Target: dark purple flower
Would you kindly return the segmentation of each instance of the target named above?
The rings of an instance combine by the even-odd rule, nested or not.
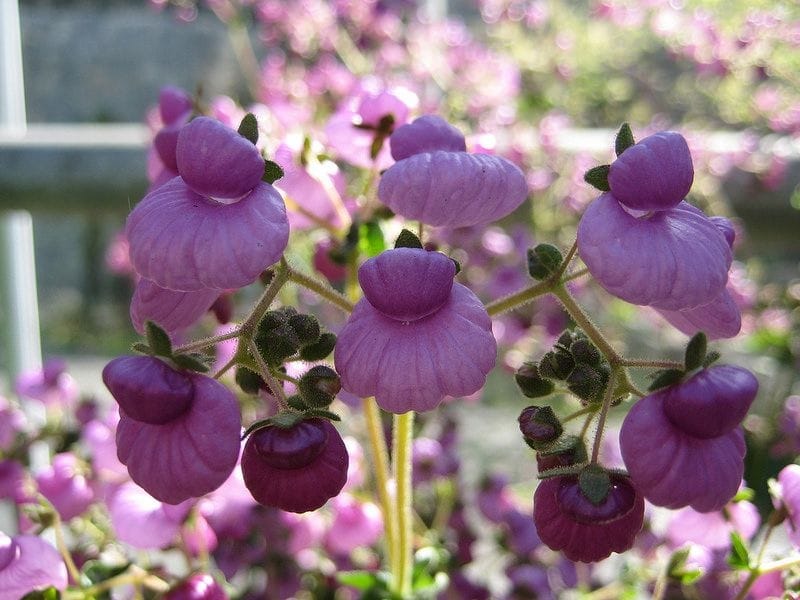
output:
[[[220,295],[220,291],[215,289],[203,289],[187,292],[177,291],[163,288],[148,279],[140,278],[136,285],[130,307],[131,320],[137,332],[144,334],[146,320],[152,321],[156,323],[169,333],[173,335],[189,327],[202,317],[214,303]]]
[[[742,478],[745,447],[742,431],[738,426],[756,395],[758,384],[754,376],[744,369],[727,365],[706,368],[688,380],[654,393],[638,401],[625,418],[620,434],[622,456],[634,485],[653,504],[670,508],[689,506],[700,512],[719,510],[736,494]]]
[[[401,155],[407,152],[416,152],[400,160],[382,174],[378,192],[379,199],[396,213],[408,219],[418,220],[434,226],[463,227],[492,222],[509,214],[525,200],[528,192],[525,177],[517,166],[502,157],[485,154],[472,154],[453,148],[459,145],[452,131],[444,131],[438,120],[428,119],[424,122],[418,119],[411,125],[413,137],[399,130]],[[419,140],[419,147],[412,142]]]
[[[228,596],[223,589],[211,575],[207,573],[194,573],[177,585],[164,595],[164,600],[228,600]]]
[[[611,193],[604,193],[590,204],[579,223],[577,241],[580,255],[592,275],[609,293],[633,304],[648,305],[667,310],[683,310],[705,305],[715,300],[724,289],[732,259],[731,250],[722,232],[698,209],[684,202],[674,207],[637,218],[623,208]]]
[[[687,195],[692,185],[694,173],[691,155],[685,138],[680,133],[667,131],[651,135],[625,150],[610,166],[608,181],[611,192],[618,201],[635,210],[654,211],[670,209],[679,204]]]
[[[67,587],[68,581],[66,568],[58,551],[48,543],[40,538],[32,535],[19,535],[12,538],[0,531],[0,597],[11,600],[21,598],[31,591],[52,586],[62,591]]]
[[[120,406],[120,419],[116,434],[118,458],[127,466],[130,477],[157,499],[174,505],[190,497],[201,496],[219,487],[227,478],[236,464],[240,445],[241,418],[236,398],[226,387],[215,380],[197,373],[176,371],[157,358],[146,356],[125,356],[113,360],[103,369],[103,380]]]
[[[374,396],[381,407],[390,412],[403,413],[409,410],[425,411],[435,408],[445,396],[466,396],[481,389],[496,360],[496,343],[491,332],[491,321],[482,303],[469,289],[452,281],[456,271],[452,261],[442,254],[413,248],[399,248],[387,251],[365,262],[359,270],[359,280],[366,296],[357,305],[339,336],[334,355],[335,364],[345,390],[363,397]]]
[[[261,181],[265,164],[257,148],[247,139],[213,119],[200,116],[182,128],[177,144],[177,163],[179,175],[149,193],[129,215],[126,225],[126,235],[129,241],[131,262],[138,273],[163,288],[181,291],[194,291],[204,289],[235,289],[252,283],[264,269],[279,259],[288,242],[289,228],[284,205],[279,193],[270,185]]]
[[[241,465],[245,484],[255,499],[261,504],[299,513],[315,510],[340,492],[346,481],[349,458],[343,440],[331,423],[325,419],[307,419],[290,427],[268,426],[257,430],[250,435],[243,451]]]
[[[594,503],[584,495],[576,477],[548,478],[540,483],[534,495],[534,519],[540,539],[551,549],[561,551],[570,560],[584,562],[595,562],[606,558],[613,552],[624,552],[632,547],[636,536],[642,527],[644,512],[644,499],[626,476],[611,475],[611,485],[606,498],[601,503]]]

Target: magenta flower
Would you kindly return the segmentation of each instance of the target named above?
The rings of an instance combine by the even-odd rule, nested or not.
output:
[[[154,498],[138,486],[131,482],[126,482],[113,491],[108,500],[109,514],[117,539],[136,548],[144,550],[166,548],[175,540],[191,508],[191,502],[184,502],[177,505],[165,504]]]
[[[492,222],[506,216],[519,206],[527,197],[527,183],[520,169],[504,158],[486,154],[471,154],[464,151],[463,136],[438,117],[426,116],[416,120],[412,124],[399,128],[391,137],[392,147],[397,136],[398,142],[397,156],[404,157],[383,173],[377,193],[381,201],[401,216],[435,226],[464,227]]]
[[[743,433],[738,426],[746,414],[757,392],[758,382],[749,371],[735,366],[721,365],[704,369],[686,381],[658,391],[638,401],[625,418],[620,434],[622,456],[634,485],[653,504],[670,508],[690,506],[701,513],[719,510],[736,494],[742,479],[745,448]]]
[[[156,155],[163,166],[158,172],[154,173],[152,179],[153,187],[157,187],[176,175],[178,170],[176,155],[177,143],[180,130],[189,120],[193,111],[193,102],[191,97],[182,89],[172,86],[167,86],[161,89],[159,96],[159,113],[162,125],[154,137],[153,146]]]
[[[593,277],[611,294],[633,304],[648,305],[661,309],[676,311],[695,308],[712,302],[723,292],[732,258],[730,247],[725,237],[718,227],[698,209],[684,202],[671,209],[659,211],[637,218],[625,209],[611,193],[604,193],[589,205],[578,226],[577,241],[580,255]]]
[[[136,331],[144,335],[146,321],[153,321],[170,334],[174,335],[189,327],[199,320],[209,309],[220,295],[220,290],[212,289],[202,289],[185,292],[163,288],[148,279],[140,278],[136,285],[130,307],[130,317]]]
[[[53,587],[63,591],[68,585],[67,571],[59,552],[48,543],[40,538],[32,535],[19,535],[12,538],[0,530],[0,597],[11,600],[21,598],[31,591]]]
[[[613,552],[624,552],[632,547],[636,536],[643,524],[644,500],[628,478],[611,474],[611,484],[606,498],[598,503],[593,502],[582,493],[576,477],[548,478],[540,483],[534,495],[534,520],[541,541],[554,550],[561,551],[570,560],[584,562],[595,562],[606,558]]]
[[[94,492],[86,478],[81,472],[80,466],[75,456],[69,453],[61,453],[54,456],[51,464],[38,473],[35,478],[39,490],[54,506],[63,520],[68,520],[81,514],[87,509],[94,499]]]
[[[21,373],[14,384],[17,395],[40,401],[47,406],[70,406],[77,400],[79,394],[77,385],[72,377],[66,371],[66,362],[61,359],[48,359],[42,368]]]
[[[778,475],[776,488],[779,493],[779,500],[785,508],[788,513],[788,517],[786,521],[787,530],[790,540],[796,547],[800,547],[800,465],[792,464],[783,468]]]
[[[619,156],[610,166],[608,181],[611,192],[617,200],[629,208],[636,210],[657,211],[673,208],[685,199],[692,185],[694,173],[691,155],[685,138],[680,133],[667,131],[654,134],[627,148]]]
[[[756,533],[760,524],[760,517],[757,507],[752,503],[745,501],[727,503],[725,510],[702,513],[688,507],[683,508],[672,514],[666,532],[666,537],[672,547],[676,548],[690,542],[712,549],[720,549],[727,550],[731,543],[731,533],[735,531],[741,535],[743,539],[748,540]]]
[[[455,264],[443,254],[412,248],[396,248],[366,261],[359,270],[358,277],[365,296],[356,306],[339,336],[334,353],[334,361],[344,389],[361,397],[374,396],[383,409],[395,413],[432,410],[447,396],[466,396],[479,390],[496,361],[496,343],[491,332],[491,320],[479,299],[467,288],[454,282]]]
[[[243,451],[241,465],[245,484],[255,499],[261,504],[299,513],[315,510],[340,492],[346,481],[349,458],[340,434],[327,419],[307,419],[289,427],[271,425],[257,430],[250,435]]]
[[[198,117],[182,128],[177,145],[178,176],[150,192],[129,215],[126,226],[126,235],[129,241],[131,262],[138,273],[163,288],[180,291],[194,291],[204,289],[235,289],[252,283],[264,269],[279,259],[288,242],[289,228],[284,205],[279,193],[270,185],[261,181],[265,163],[254,145],[235,131],[210,118]]]
[[[361,502],[349,494],[341,494],[332,500],[333,518],[325,539],[325,544],[328,550],[335,554],[349,556],[352,551],[359,547],[370,546],[378,541],[383,531],[383,521],[381,512],[377,505],[371,502]]]
[[[113,360],[103,369],[103,380],[120,406],[120,419],[116,433],[118,459],[125,464],[132,479],[157,499],[173,505],[192,497],[201,496],[219,487],[227,478],[237,462],[240,444],[241,419],[236,398],[226,387],[215,380],[197,373],[176,371],[157,358],[146,356],[123,356]]]
[[[194,573],[177,585],[164,595],[164,600],[228,600],[228,596],[220,585],[209,573]]]
[[[0,395],[0,451],[8,451],[14,443],[18,434],[22,432],[26,426],[26,418],[24,414],[20,409],[13,405],[4,397]]]

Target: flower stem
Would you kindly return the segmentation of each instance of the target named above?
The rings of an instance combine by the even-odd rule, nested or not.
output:
[[[79,570],[73,560],[65,541],[63,530],[63,522],[54,507],[48,502],[49,505],[53,512],[53,527],[55,538],[57,548],[63,559],[70,576],[77,585],[80,585],[81,575]]]
[[[269,284],[259,299],[248,317],[242,324],[239,329],[241,336],[250,336],[253,332],[284,284],[288,281],[291,270],[286,262],[285,258],[282,257],[279,266],[276,267],[273,279]]]
[[[396,513],[398,548],[399,556],[397,560],[399,569],[394,573],[393,583],[395,590],[401,598],[409,598],[411,591],[411,577],[413,566],[412,520],[412,458],[411,454],[412,446],[414,411],[408,412],[394,416],[393,455],[393,463],[397,495],[395,507]]]
[[[261,355],[254,340],[250,340],[248,347],[258,367],[259,372],[269,388],[271,393],[276,399],[281,410],[286,410],[288,407],[285,394],[282,387],[273,376],[269,367]]]
[[[552,283],[548,280],[532,285],[520,291],[494,301],[486,305],[486,309],[489,316],[495,316],[523,305],[551,291],[552,289]]]
[[[585,313],[575,301],[569,292],[562,284],[552,289],[552,293],[556,296],[570,316],[575,322],[584,332],[601,352],[612,366],[621,365],[624,361],[603,335],[590,320]]]
[[[288,272],[288,279],[316,293],[321,297],[329,301],[344,312],[349,313],[353,310],[354,304],[340,293],[328,285],[293,269],[289,267]]]
[[[623,359],[621,363],[622,366],[636,368],[652,368],[675,369],[684,369],[684,364],[676,361],[662,360],[649,360],[627,359]]]
[[[597,463],[604,428],[607,415],[614,397],[615,386],[617,379],[619,367],[612,369],[604,396],[602,406],[600,410],[596,432],[592,450],[591,461],[592,464]]]
[[[174,353],[186,353],[202,349],[216,345],[217,343],[239,337],[241,332],[239,328],[236,328],[223,334],[205,338],[185,344],[174,349]]]

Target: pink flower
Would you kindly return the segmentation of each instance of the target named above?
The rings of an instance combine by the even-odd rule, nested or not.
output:
[[[332,500],[333,519],[325,539],[326,547],[335,554],[348,555],[357,547],[370,546],[378,541],[383,531],[383,521],[381,512],[377,505],[371,502],[361,502],[349,494],[341,494]]]
[[[0,531],[0,597],[10,599],[21,598],[31,591],[47,588],[51,586],[63,591],[68,583],[66,568],[57,550],[48,543],[38,537],[31,535],[19,535],[12,538]]]

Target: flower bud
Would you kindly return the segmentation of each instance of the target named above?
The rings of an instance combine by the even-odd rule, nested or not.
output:
[[[594,367],[584,364],[577,364],[566,379],[567,385],[570,390],[583,401],[588,402],[598,402],[602,400],[606,385],[608,381],[609,375],[607,371],[604,367]]]
[[[304,374],[298,383],[298,388],[306,404],[312,408],[325,408],[332,402],[336,395],[341,389],[341,384],[339,376],[334,370],[327,366],[323,365],[317,365]]]
[[[563,261],[563,257],[559,249],[552,245],[548,244],[538,244],[537,246],[527,251],[527,259],[528,271],[531,277],[537,280],[543,280],[549,277],[559,269]]]
[[[546,353],[542,358],[539,364],[539,374],[544,377],[565,380],[570,374],[575,366],[575,360],[567,353],[560,350],[555,352],[551,351]]]
[[[563,435],[554,443],[545,450],[539,450],[536,455],[537,463],[537,467],[540,473],[554,468],[568,466],[581,463],[587,461],[587,452],[583,440],[577,436],[571,435]]]
[[[533,446],[541,446],[549,444],[559,438],[563,432],[563,428],[561,424],[550,406],[529,406],[522,411],[518,418],[520,430],[527,443]]]
[[[332,352],[336,344],[337,337],[334,333],[328,332],[320,333],[320,335],[316,342],[302,347],[299,352],[300,359],[311,362],[324,359]]]
[[[291,316],[288,321],[289,326],[293,329],[301,345],[304,346],[315,343],[320,338],[320,324],[314,316],[306,314],[297,314]]]
[[[555,386],[551,381],[540,376],[538,368],[534,363],[525,363],[520,367],[515,375],[515,381],[525,396],[531,398],[547,396],[553,392]]]

